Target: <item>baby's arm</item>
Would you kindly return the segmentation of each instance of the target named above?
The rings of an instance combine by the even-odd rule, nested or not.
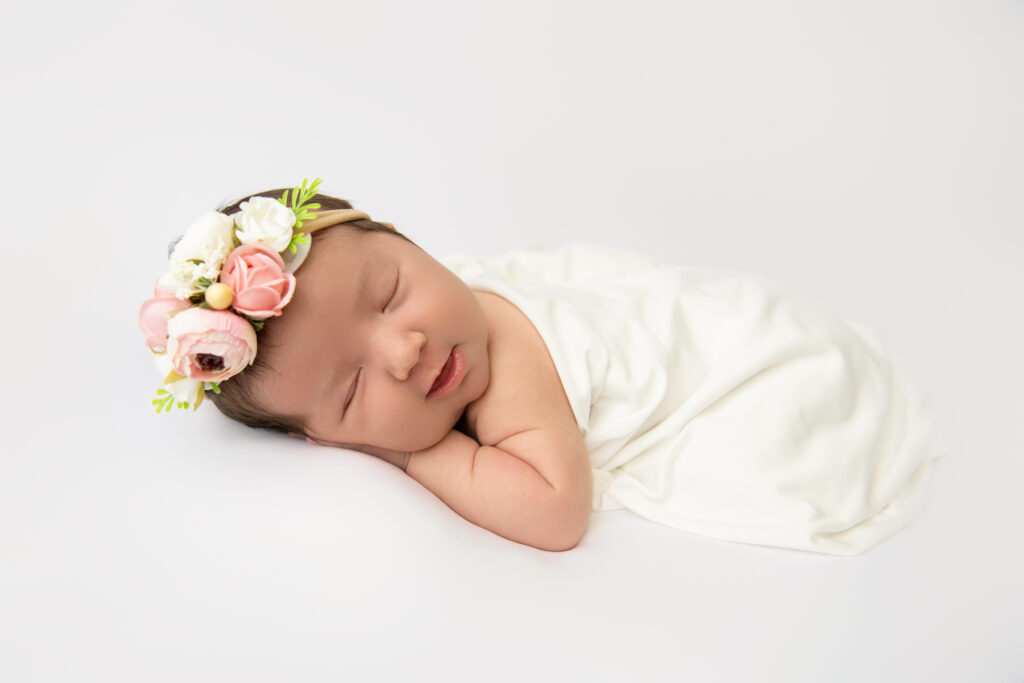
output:
[[[500,446],[482,446],[471,437],[454,430],[432,448],[412,454],[406,471],[464,518],[506,538],[545,550],[566,550],[575,546],[585,531],[591,507],[589,470],[586,478],[571,471],[564,456],[542,430],[517,435]],[[534,462],[543,463],[538,467],[518,453],[529,454]]]
[[[491,379],[487,392],[467,412],[467,421],[478,439],[454,430],[434,446],[410,455],[406,468],[408,474],[425,486],[461,516],[506,538],[546,550],[566,550],[576,545],[585,531],[591,511],[592,483],[589,461],[579,429],[545,345],[528,320],[511,304],[495,295],[479,295],[491,326]]]

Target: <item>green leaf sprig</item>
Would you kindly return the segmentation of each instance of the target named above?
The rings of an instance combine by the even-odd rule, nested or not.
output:
[[[176,406],[180,409],[188,409],[191,405],[186,401],[181,401],[175,402],[174,397],[170,392],[165,389],[161,388],[156,391],[158,397],[152,400],[152,404],[156,407],[156,413],[165,412],[170,412]],[[202,393],[200,390],[198,399],[192,408],[194,411],[202,401]]]
[[[151,404],[155,406],[157,415],[162,412],[169,413],[175,406],[180,409],[191,409],[195,411],[203,401],[204,397],[204,388],[199,389],[196,402],[190,406],[190,402],[182,401],[175,402],[174,397],[169,391],[163,388],[156,389],[157,398],[153,399]],[[206,382],[203,387],[212,391],[218,395],[221,391],[217,382]]]
[[[166,412],[170,412],[174,405],[174,397],[166,389],[160,388],[156,390],[157,398],[153,399],[152,403],[156,408],[156,412],[158,415],[161,411]]]
[[[301,185],[292,189],[290,195],[288,189],[278,201],[292,210],[296,217],[293,235],[288,246],[289,251],[293,254],[297,252],[297,245],[309,243],[309,236],[299,231],[304,221],[313,219],[317,215],[312,211],[321,207],[319,203],[308,201],[316,195],[319,187],[322,182],[322,178],[317,178],[307,186],[308,179],[304,179]]]

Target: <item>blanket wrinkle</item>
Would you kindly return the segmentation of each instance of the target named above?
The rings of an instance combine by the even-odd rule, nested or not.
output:
[[[646,255],[597,245],[572,244],[553,250],[530,249],[483,257],[456,254],[441,260],[472,288],[504,296],[528,317],[547,346],[588,449],[594,480],[594,510],[626,509],[661,524],[717,539],[840,555],[860,554],[911,522],[922,506],[933,460],[941,454],[942,444],[928,396],[881,336],[859,323],[840,319],[811,298],[781,284],[746,274],[718,268],[666,266]]]

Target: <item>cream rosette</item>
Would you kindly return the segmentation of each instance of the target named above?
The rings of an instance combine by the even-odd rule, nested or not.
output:
[[[168,271],[158,280],[158,287],[184,300],[203,291],[202,280],[212,281],[217,278],[224,261],[234,246],[233,232],[234,228],[234,220],[221,212],[211,211],[201,217],[191,225],[172,249]]]
[[[292,210],[277,200],[264,197],[254,197],[240,204],[240,211],[232,217],[238,227],[235,232],[238,241],[243,245],[261,241],[277,252],[282,252],[287,249],[292,240],[296,217]]]

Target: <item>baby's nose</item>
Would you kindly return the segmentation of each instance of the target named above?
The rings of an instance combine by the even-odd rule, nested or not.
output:
[[[421,332],[405,330],[401,331],[395,330],[388,337],[385,352],[385,362],[388,372],[401,381],[405,381],[419,362],[422,350],[426,343],[426,336]]]

